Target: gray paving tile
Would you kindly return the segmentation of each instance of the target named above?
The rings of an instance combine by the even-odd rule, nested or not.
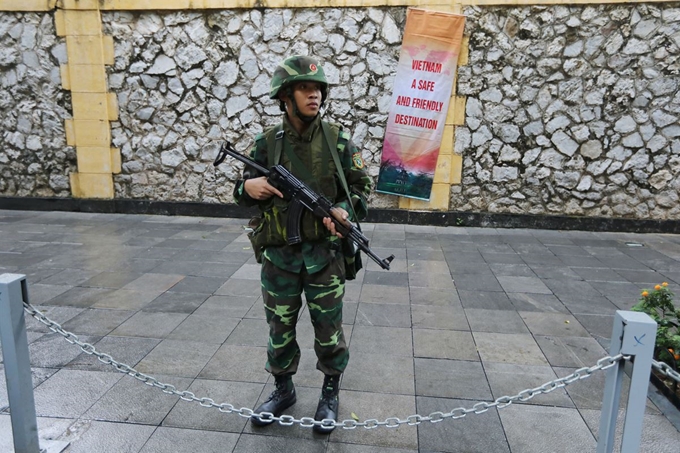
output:
[[[241,318],[245,316],[251,308],[258,308],[263,312],[264,309],[258,291],[257,295],[249,296],[212,296],[205,300],[196,310],[194,314],[198,315],[237,318]]]
[[[411,314],[410,307],[406,305],[382,304],[361,302],[358,307],[355,322],[357,325],[376,326],[407,327],[411,327]]]
[[[49,301],[72,288],[71,286],[57,285],[46,285],[37,283],[39,284],[31,284],[28,290],[29,302],[34,305],[40,305],[47,304]]]
[[[139,453],[184,453],[195,449],[196,445],[200,445],[201,453],[222,453],[226,451],[232,451],[239,438],[238,434],[216,432],[200,430],[159,427],[154,432]]]
[[[413,286],[409,288],[410,303],[416,305],[438,305],[442,306],[455,305],[460,305],[460,299],[457,291],[444,289],[420,287]]]
[[[63,324],[77,315],[82,312],[86,308],[74,307],[48,306],[47,305],[39,306],[34,304],[34,307],[48,318],[57,323]],[[52,331],[36,319],[26,314],[24,316],[28,332],[36,332],[51,333]]]
[[[376,351],[380,351],[388,355],[395,355],[413,357],[413,348],[411,330],[406,328],[371,326],[362,326],[358,325],[353,328],[351,343],[351,352],[364,353],[372,353]]]
[[[234,453],[256,453],[268,451],[271,452],[280,452],[293,451],[303,453],[321,453],[325,452],[326,446],[325,440],[321,438],[317,439],[294,439],[283,437],[242,434],[239,438],[237,443],[234,449]],[[311,431],[311,429],[306,430]]]
[[[38,435],[39,439],[56,439],[67,431],[68,427],[73,423],[73,420],[67,419],[44,417],[37,417]],[[11,418],[9,414],[0,414],[0,451],[5,452],[15,452],[11,424]],[[45,447],[47,442],[41,441],[41,447]]]
[[[78,346],[70,344],[59,334],[54,333],[44,335],[28,345],[31,365],[37,367],[44,367],[51,368],[64,366],[80,354],[81,350]],[[95,343],[101,337],[80,335],[78,340],[88,343]]]
[[[114,290],[102,288],[89,288],[75,287],[49,300],[48,304],[58,306],[90,307],[96,304],[101,300],[110,296]]]
[[[182,292],[202,294],[212,294],[225,283],[225,279],[216,277],[195,277],[187,276],[175,285],[170,288],[169,291],[176,292]]]
[[[266,347],[267,345],[269,328],[267,323],[261,319],[243,319],[234,329],[227,339],[226,344],[233,345],[255,346]]]
[[[536,277],[536,275],[532,269],[528,265],[521,263],[514,263],[510,264],[504,263],[493,263],[489,265],[494,275],[498,276],[508,276],[531,277]]]
[[[62,369],[53,375],[39,386],[34,392],[37,416],[43,416],[72,418],[79,417],[86,411],[114,385],[124,375],[120,374],[108,373],[93,371],[66,370]],[[75,381],[78,385],[74,386]]]
[[[497,279],[493,274],[489,275],[471,274],[452,274],[453,281],[455,282],[455,286],[458,290],[486,292],[497,291],[503,291],[503,289],[500,285]]]
[[[608,282],[626,282],[626,279],[612,270],[604,268],[578,267],[572,267],[571,269],[580,276],[583,280],[587,281]]]
[[[87,429],[74,430],[73,437],[67,436],[62,439],[70,442],[68,453],[99,453],[122,452],[138,452],[147,441],[156,427],[134,424],[101,422],[93,421],[88,423]]]
[[[643,426],[639,452],[668,453],[675,453],[680,442],[680,432],[669,421],[666,417],[650,414],[645,414],[643,420]],[[595,437],[599,436],[599,429],[601,412],[596,410],[589,410],[585,409],[580,411],[583,418]],[[621,451],[621,442],[623,431],[625,416],[625,411],[620,410],[618,414],[613,449],[612,451]]]
[[[600,371],[593,373],[587,378],[575,382],[565,387],[568,394],[578,409],[582,410],[586,409],[601,410],[606,377],[606,372]],[[625,373],[621,387],[621,408],[627,407],[627,397],[630,387],[630,380]],[[555,373],[560,377],[568,376],[577,370],[574,368],[568,368],[554,367]],[[658,415],[660,412],[649,399],[646,402],[645,413]]]
[[[548,365],[537,365],[485,362],[484,369],[493,393],[493,399],[497,399],[503,396],[512,396],[517,395],[524,390],[536,388],[553,381],[558,378],[552,368]],[[548,393],[541,393],[528,400],[526,404],[541,405],[564,407],[575,407],[564,389],[558,389]],[[522,402],[515,402],[519,404],[525,404]]]
[[[458,292],[462,304],[464,308],[492,309],[503,310],[512,310],[513,306],[507,295],[501,291],[468,291],[459,289]]]
[[[572,314],[577,315],[585,314],[590,315],[613,315],[616,310],[618,309],[615,304],[608,299],[603,297],[592,297],[590,298],[585,298],[581,300],[574,301],[568,300],[563,302],[565,306]]]
[[[161,341],[157,339],[152,339],[129,337],[120,337],[106,336],[94,344],[95,347],[98,352],[110,355],[114,360],[134,367],[143,358]],[[112,366],[99,361],[97,357],[93,355],[89,355],[83,352],[67,364],[67,368],[94,371],[118,372],[118,370]]]
[[[222,345],[201,371],[198,377],[204,379],[238,381],[261,383],[266,383],[270,375],[264,369],[267,358],[267,354],[266,347],[238,346],[226,345]],[[309,351],[313,355],[313,351]]]
[[[399,356],[392,356],[381,353],[368,353],[352,352],[350,361],[343,375],[341,389],[345,389],[378,393],[412,395],[414,394],[414,372],[413,361]]]
[[[473,332],[475,344],[483,362],[490,362],[509,363],[531,365],[547,365],[548,362],[535,341],[532,335],[528,334],[510,334],[478,332]]]
[[[34,389],[59,370],[56,368],[47,368],[31,367],[31,373],[32,385]],[[0,380],[0,412],[2,412],[9,407],[9,400],[7,390],[7,382],[4,370],[4,365],[0,365],[0,376],[3,376]]]
[[[143,274],[136,272],[102,272],[81,283],[80,286],[87,287],[93,287],[118,289],[138,278]]]
[[[588,338],[589,334],[573,316],[560,313],[521,312],[519,314],[533,335],[545,335],[564,336],[571,337],[575,336]]]
[[[517,312],[513,311],[492,310],[482,309],[465,309],[465,314],[469,323],[471,331],[476,332],[511,333],[528,333],[529,331],[524,322]]]
[[[382,272],[366,271],[363,281],[365,285],[375,285],[395,287],[407,287],[409,280],[408,274],[396,272]]]
[[[83,334],[87,335],[104,336],[108,334],[131,316],[134,314],[130,311],[91,309],[86,309],[61,326],[66,330],[79,335]]]
[[[532,265],[531,267],[533,271],[539,278],[546,279],[560,279],[569,281],[570,280],[583,280],[583,278],[566,265],[558,266],[554,266]]]
[[[167,375],[193,378],[197,376],[218,349],[219,345],[211,343],[204,343],[193,341],[163,340],[148,354],[137,364],[136,369],[141,372],[147,374],[163,374]]]
[[[470,415],[456,420],[448,419],[438,423],[423,423],[418,428],[418,436],[419,446],[421,451],[483,453],[510,453],[497,410],[493,409],[481,414]],[[422,397],[418,396],[417,401],[418,413],[425,414],[436,412],[448,412],[457,407],[469,408],[474,404],[468,400]]]
[[[161,273],[147,273],[136,279],[122,287],[122,289],[137,291],[166,291],[179,282],[186,276],[182,275],[168,275]]]
[[[118,289],[106,293],[98,294],[98,300],[90,306],[93,308],[103,308],[119,310],[138,310],[146,306],[160,295],[163,291],[142,291],[123,289]]]
[[[196,429],[225,432],[240,433],[248,420],[235,414],[228,414],[222,413],[216,409],[203,407],[199,404],[180,401],[170,412],[163,422],[162,426],[170,427]],[[264,384],[225,381],[203,380],[195,380],[190,386],[188,390],[192,392],[199,398],[208,397],[214,400],[217,404],[228,403],[237,408],[246,407],[253,408],[262,391]]]
[[[140,381],[129,376],[124,376],[101,398],[83,415],[84,418],[102,421],[121,422],[141,424],[159,425],[179,400],[178,396],[165,393],[158,388],[152,387]],[[155,378],[162,383],[172,385],[179,391],[185,391],[193,380],[189,378],[181,378],[172,376],[156,375]]]
[[[498,276],[497,279],[506,293],[525,293],[548,294],[552,294],[552,292],[539,278],[535,277],[507,276]]]
[[[99,272],[80,269],[65,269],[43,280],[41,283],[51,285],[76,286],[88,280]]]
[[[420,396],[427,396],[445,398],[462,398],[480,400],[491,400],[492,396],[482,364],[475,361],[449,360],[439,359],[415,358],[415,395]]]
[[[490,265],[485,262],[470,262],[470,263],[460,260],[449,260],[449,271],[454,274],[460,274],[491,275],[492,273]]]
[[[413,272],[416,273],[441,274],[449,275],[450,271],[446,262],[444,261],[413,260],[408,262],[408,270],[409,274]]]
[[[176,328],[168,335],[167,339],[196,341],[200,342],[222,344],[231,333],[240,320],[235,318],[218,318],[194,314],[189,316]]]
[[[512,405],[499,412],[511,450],[529,453],[543,453],[557,451],[561,453],[577,453],[585,451],[595,451],[596,441],[583,420],[577,410],[568,408],[534,406],[536,405]],[[532,432],[532,436],[527,436],[527,432]],[[559,429],[553,428],[559,425]]]
[[[591,366],[597,362],[600,358],[607,356],[607,352],[600,345],[597,341],[590,337],[570,337],[546,335],[535,335],[535,339],[551,366],[556,367],[571,367],[580,368],[586,366]]]
[[[215,295],[230,296],[260,296],[262,291],[260,282],[255,280],[241,279],[229,279],[229,280],[216,291],[215,290]]]
[[[424,287],[441,289],[445,290],[454,291],[455,289],[454,281],[449,274],[428,273],[416,272],[408,272],[408,284],[413,287]]]
[[[452,303],[444,306],[434,305],[418,305],[412,304],[410,308],[413,327],[420,328],[440,329],[463,330],[468,330],[469,326],[465,316],[465,312],[460,304]]]
[[[553,293],[563,302],[567,300],[575,301],[584,300],[600,296],[600,294],[590,283],[583,281],[576,281],[552,279],[544,279],[543,281],[547,287],[551,289]]]
[[[610,339],[611,337],[614,320],[614,311],[611,315],[583,314],[573,314],[577,319],[588,331],[594,338]]]
[[[398,449],[394,448],[351,444],[329,442],[328,445],[327,453],[417,453],[417,450],[405,449]]]
[[[369,419],[385,420],[389,417],[398,417],[402,419],[416,413],[415,397],[411,395],[401,395],[351,391],[347,390],[341,393],[338,420],[348,420],[353,418],[351,414],[354,413],[361,421]],[[387,430],[353,430],[335,429],[328,437],[331,442],[337,442],[403,449],[418,449],[418,439],[417,435],[418,429],[414,426],[402,425],[399,429]]]
[[[474,361],[479,360],[471,332],[441,330],[419,329],[413,329],[413,345],[415,357],[452,359],[463,360],[470,360]]]
[[[519,311],[535,311],[539,312],[568,313],[568,310],[560,300],[553,295],[541,294],[511,293],[508,296],[514,310]]]
[[[240,279],[246,279],[260,281],[261,271],[261,265],[256,263],[254,264],[245,264],[241,266],[238,270],[231,275],[231,278]]]
[[[660,284],[664,281],[665,277],[664,275],[654,271],[639,270],[618,269],[614,271],[626,280],[626,281],[638,283],[645,283],[652,286],[656,284]]]
[[[151,302],[143,306],[143,311],[148,312],[182,313],[187,314],[193,313],[210,295],[198,292],[175,292],[168,291],[161,294]]]
[[[363,284],[359,301],[359,302],[374,303],[409,305],[409,293],[405,287],[389,286],[370,284]]]
[[[117,336],[132,336],[148,338],[164,338],[178,326],[188,316],[184,314],[174,313],[155,313],[137,312],[112,332],[111,334]]]

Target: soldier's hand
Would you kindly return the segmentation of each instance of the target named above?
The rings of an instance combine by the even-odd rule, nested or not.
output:
[[[343,235],[337,231],[335,225],[330,217],[324,217],[323,222],[324,226],[329,230],[331,234],[340,237],[338,238],[343,238]],[[337,207],[333,207],[334,215],[339,217],[346,222],[350,215],[344,209]]]
[[[265,200],[270,198],[273,196],[277,196],[283,199],[283,194],[273,186],[269,184],[266,176],[248,179],[244,183],[244,189],[250,197],[256,200]]]

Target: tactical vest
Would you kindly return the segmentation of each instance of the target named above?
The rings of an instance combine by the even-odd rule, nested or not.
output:
[[[318,194],[323,196],[335,204],[339,190],[336,174],[336,168],[320,124],[313,136],[309,146],[311,152],[301,155],[295,154],[299,160],[294,157],[292,162],[289,156],[294,153],[293,146],[283,134],[282,125],[281,124],[265,131],[256,141],[258,148],[267,150],[269,168],[277,164],[281,164]],[[254,235],[257,239],[257,244],[262,247],[285,245],[287,235],[286,228],[289,202],[278,197],[271,197],[263,207],[263,221]],[[320,219],[314,216],[311,212],[304,210],[301,218],[300,229],[303,241],[318,241],[331,235]],[[349,137],[344,133],[340,141],[340,126],[328,122],[330,134],[330,143],[335,143],[340,156]]]

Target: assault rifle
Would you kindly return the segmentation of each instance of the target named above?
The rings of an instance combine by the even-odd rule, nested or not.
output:
[[[227,155],[232,157],[254,169],[268,178],[268,182],[278,189],[284,194],[284,198],[292,201],[288,210],[287,231],[287,242],[290,246],[301,242],[300,221],[304,208],[310,211],[319,218],[329,217],[335,225],[336,230],[344,237],[349,239],[364,253],[384,269],[389,270],[391,262],[394,258],[394,254],[383,260],[370,249],[368,239],[350,221],[343,219],[329,200],[322,196],[317,194],[304,183],[298,179],[282,165],[275,165],[269,170],[253,160],[237,152],[233,147],[231,143],[227,141],[222,146],[213,164],[217,166],[223,162]]]

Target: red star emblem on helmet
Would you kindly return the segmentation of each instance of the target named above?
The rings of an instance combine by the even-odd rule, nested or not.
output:
[[[316,72],[317,71],[317,67],[316,65],[312,63],[309,67],[312,72]]]

